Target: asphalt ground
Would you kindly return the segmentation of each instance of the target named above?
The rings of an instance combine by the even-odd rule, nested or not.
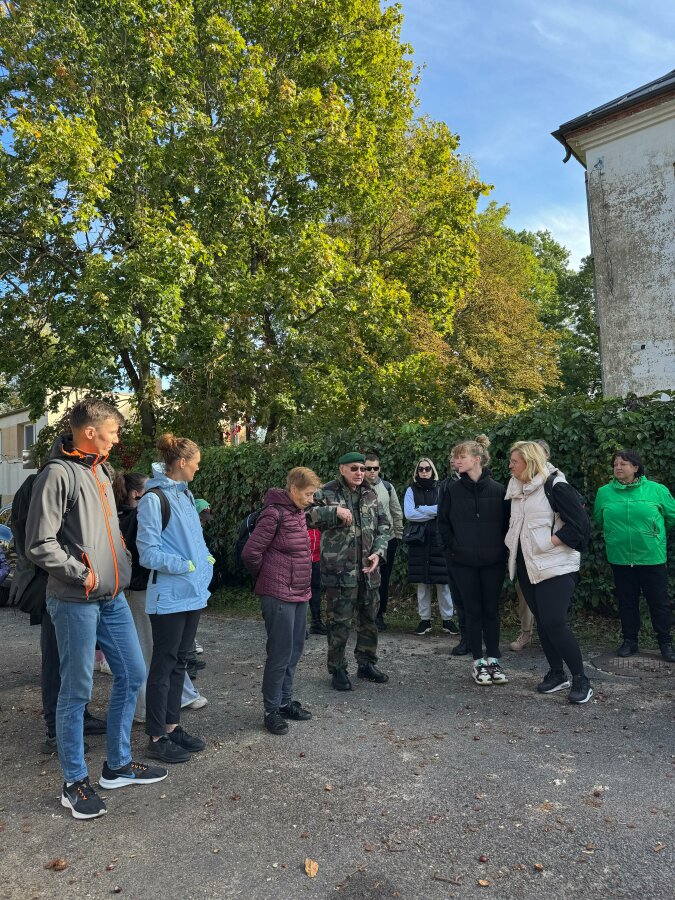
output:
[[[167,780],[157,785],[104,792],[109,814],[93,821],[78,822],[58,803],[62,779],[57,758],[39,752],[43,734],[39,682],[39,632],[23,614],[3,607],[0,611],[0,897],[10,900],[126,897],[132,900],[226,898],[293,900],[304,898],[557,898],[671,900],[675,895],[675,722],[673,705],[675,674],[662,669],[638,678],[604,674],[588,666],[596,696],[586,706],[570,706],[565,693],[540,697],[533,690],[545,668],[538,646],[516,655],[503,648],[508,685],[478,688],[470,678],[470,658],[449,656],[456,638],[385,633],[380,644],[380,666],[392,676],[385,686],[355,680],[352,694],[332,691],[325,667],[325,638],[310,636],[296,675],[297,696],[315,714],[312,722],[292,723],[288,736],[274,737],[263,730],[260,689],[265,641],[262,621],[205,615],[199,631],[207,667],[197,680],[210,705],[185,714],[182,725],[208,742],[206,751],[171,769]],[[88,737],[91,782],[98,778],[105,753],[105,737]],[[92,711],[104,714],[111,678],[97,672]],[[135,757],[142,760],[146,738],[137,724],[132,739]],[[314,879],[305,874],[306,858],[319,864]],[[67,862],[63,871],[45,867],[58,858]],[[603,648],[585,648],[585,659],[594,658]]]

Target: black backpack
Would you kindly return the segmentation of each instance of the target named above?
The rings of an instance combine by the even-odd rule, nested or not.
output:
[[[590,522],[586,508],[587,507],[586,498],[580,493],[576,487],[568,482],[564,482],[570,487],[580,506],[584,513],[583,520],[583,529],[582,544],[579,550],[582,552],[587,549],[590,541]],[[546,498],[554,513],[561,514],[554,500],[553,489],[556,477],[561,473],[556,470],[548,476],[544,483],[544,490]]]
[[[235,565],[240,572],[245,572],[246,570],[242,560],[242,552],[255,527],[264,507],[260,507],[250,513],[240,524],[234,550]],[[276,526],[275,535],[279,528],[281,517],[279,516]]]
[[[35,481],[38,476],[35,474],[28,477],[21,485],[13,498],[10,522],[17,559],[10,592],[9,605],[19,607],[22,611],[35,616],[40,614],[45,601],[47,577],[47,573],[38,567],[27,558],[25,550],[25,530]],[[48,461],[43,469],[50,465],[59,465],[66,469],[69,483],[64,520],[72,510],[78,500],[82,476],[82,467],[65,459],[57,458]]]
[[[158,497],[160,504],[162,527],[162,532],[166,529],[169,523],[171,516],[171,509],[169,501],[162,489],[158,487],[153,487],[144,492],[147,494],[154,494]]]

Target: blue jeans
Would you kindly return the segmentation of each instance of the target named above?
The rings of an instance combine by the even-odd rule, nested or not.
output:
[[[61,682],[56,714],[56,735],[59,759],[67,782],[75,782],[87,777],[88,772],[84,757],[83,726],[84,708],[91,698],[95,649],[97,641],[114,673],[107,719],[107,764],[112,769],[120,768],[131,762],[130,735],[137,695],[145,677],[145,665],[130,610],[124,595],[120,593],[114,600],[95,602],[76,602],[47,598],[47,609],[54,625],[59,650]]]

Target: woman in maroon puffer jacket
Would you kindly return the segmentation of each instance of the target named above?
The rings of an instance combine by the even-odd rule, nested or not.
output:
[[[293,696],[293,682],[296,666],[304,648],[308,602],[311,596],[311,554],[305,514],[321,481],[311,469],[297,466],[288,473],[286,490],[272,488],[266,494],[263,509],[242,551],[242,562],[256,578],[255,592],[260,598],[267,634],[267,657],[263,677],[264,725],[272,734],[285,734],[288,730],[287,719],[306,720],[313,716]]]

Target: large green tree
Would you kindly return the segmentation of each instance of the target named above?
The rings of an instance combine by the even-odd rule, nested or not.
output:
[[[117,0],[98,5],[80,0],[23,0],[5,5],[0,24],[0,294],[0,364],[35,413],[41,412],[50,389],[55,403],[62,389],[85,387],[103,391],[130,385],[136,395],[143,434],[151,441],[159,413],[214,437],[221,417],[245,418],[267,427],[269,435],[299,416],[356,415],[361,395],[393,399],[396,389],[405,386],[404,408],[413,410],[425,367],[416,359],[414,323],[422,316],[440,337],[450,332],[454,303],[477,274],[473,217],[481,186],[456,154],[457,140],[442,126],[414,121],[416,75],[400,36],[401,13],[396,7],[382,10],[377,0],[166,0],[162,4]],[[155,384],[159,376],[170,389],[160,401]]]

